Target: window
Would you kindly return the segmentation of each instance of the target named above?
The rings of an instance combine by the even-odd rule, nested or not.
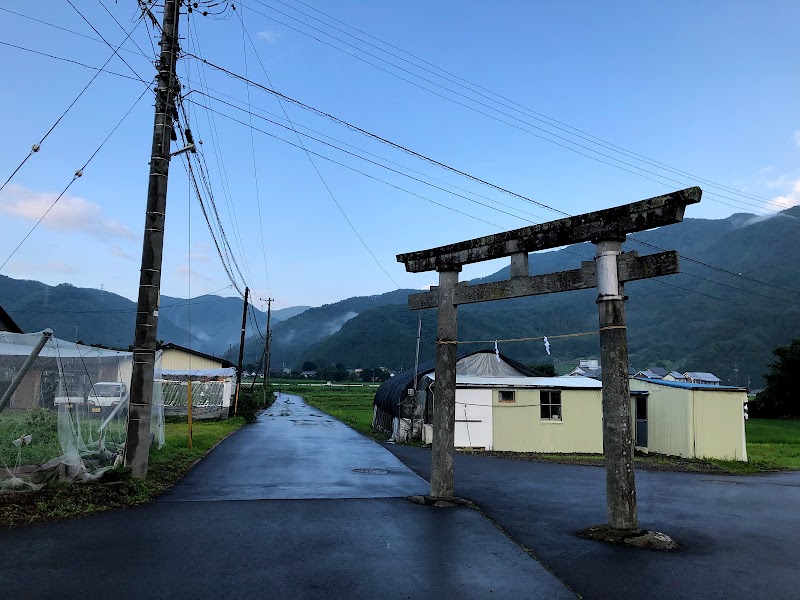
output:
[[[501,390],[499,393],[499,402],[510,403],[515,403],[515,392],[513,391]]]
[[[541,420],[548,421],[562,421],[561,404],[561,392],[557,390],[544,390],[540,392],[540,414]]]

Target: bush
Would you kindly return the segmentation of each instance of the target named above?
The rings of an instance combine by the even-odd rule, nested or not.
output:
[[[259,403],[261,396],[261,390],[253,390],[253,392],[243,386],[241,387],[239,395],[237,411],[237,416],[244,418],[245,422],[249,424],[257,421],[257,412],[259,409]]]

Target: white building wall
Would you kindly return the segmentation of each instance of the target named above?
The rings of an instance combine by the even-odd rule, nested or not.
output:
[[[456,389],[455,420],[455,447],[493,449],[492,433],[493,429],[492,418],[492,389],[460,389]]]

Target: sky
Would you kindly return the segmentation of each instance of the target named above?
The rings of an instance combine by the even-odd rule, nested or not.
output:
[[[519,2],[244,0],[220,15],[182,14],[180,74],[189,126],[202,151],[191,161],[204,161],[217,210],[238,267],[233,274],[239,286],[251,286],[257,306],[272,296],[275,308],[331,303],[351,296],[379,294],[399,287],[420,289],[436,283],[436,273],[407,274],[397,255],[561,217],[531,200],[573,215],[627,203],[695,185],[704,188],[703,202],[688,208],[686,217],[719,219],[741,211],[767,215],[800,202],[800,56],[795,45],[800,6],[796,1],[736,2]],[[0,8],[0,56],[5,83],[0,88],[3,140],[0,150],[0,185],[10,175],[97,72],[53,56],[116,72],[99,74],[0,194],[2,276],[105,289],[135,300],[137,295],[153,117],[153,96],[131,71],[150,82],[157,40],[131,0],[72,0],[11,0]],[[161,293],[181,297],[234,293],[180,157],[171,160]],[[528,199],[524,200],[433,165],[201,63],[195,55],[328,114]],[[113,129],[111,136],[29,237],[14,250]],[[465,267],[461,278],[480,277],[506,266],[501,260]],[[116,48],[127,36],[133,32],[116,57],[100,35]],[[308,135],[300,145],[292,127]]]

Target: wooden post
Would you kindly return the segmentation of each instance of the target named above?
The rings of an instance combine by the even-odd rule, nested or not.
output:
[[[188,427],[188,448],[192,450],[193,444],[193,432],[192,409],[192,382],[190,377],[187,383],[187,405]]]
[[[618,278],[617,262],[624,236],[617,240],[604,240],[597,243],[596,265],[602,374],[603,444],[605,458],[608,525],[619,530],[637,529],[638,525],[633,455],[631,408],[628,373],[628,349],[623,287]]]
[[[453,477],[456,377],[457,347],[457,307],[453,301],[460,271],[460,266],[457,270],[439,271],[438,319],[436,349],[435,394],[434,421],[432,447],[431,496],[436,498],[451,499],[454,493]]]

